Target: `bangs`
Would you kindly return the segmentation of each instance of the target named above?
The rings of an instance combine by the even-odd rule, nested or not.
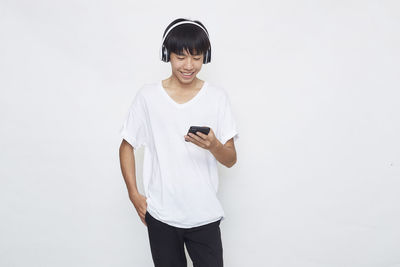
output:
[[[164,42],[165,47],[171,52],[180,55],[184,55],[183,51],[188,50],[191,55],[198,55],[203,54],[207,51],[210,46],[210,43],[206,32],[198,26],[191,24],[182,24],[177,26],[170,31],[167,37]]]

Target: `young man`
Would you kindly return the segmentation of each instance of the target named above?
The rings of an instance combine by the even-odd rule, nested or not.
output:
[[[177,19],[168,26],[164,33],[161,51],[161,60],[171,63],[172,74],[169,78],[142,86],[135,96],[121,130],[122,142],[119,150],[122,173],[128,189],[129,196],[141,220],[147,227],[153,261],[156,267],[182,267],[187,265],[184,249],[184,243],[195,267],[223,267],[223,251],[219,226],[225,215],[222,207],[217,197],[218,185],[217,161],[229,168],[236,163],[236,153],[234,141],[239,137],[227,93],[224,89],[210,84],[196,77],[204,63],[209,63],[211,58],[211,47],[207,31],[201,22],[184,19]],[[139,193],[136,186],[134,149],[145,146],[143,174],[144,196]],[[207,135],[200,132],[187,135],[190,126],[206,126],[211,129]]]

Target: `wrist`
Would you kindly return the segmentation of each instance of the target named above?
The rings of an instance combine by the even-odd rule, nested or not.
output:
[[[215,153],[222,149],[223,147],[223,145],[217,138],[216,143],[210,150],[211,153]]]
[[[136,198],[139,194],[140,193],[136,190],[132,190],[128,192],[130,198],[133,199],[131,198]]]

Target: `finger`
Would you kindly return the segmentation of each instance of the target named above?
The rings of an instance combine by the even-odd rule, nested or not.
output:
[[[201,146],[201,141],[198,141],[199,137],[196,137],[192,135],[194,134],[190,134],[193,136],[189,137],[191,142],[199,146]]]
[[[145,226],[147,227],[147,223],[146,223],[145,219],[141,218],[142,221]]]
[[[208,136],[201,132],[196,132],[196,134],[200,136],[202,139],[206,139],[207,137]]]
[[[189,137],[191,142],[200,147],[203,148],[205,147],[205,144],[203,142],[205,141],[198,141],[198,139],[202,140],[201,138],[197,137],[197,139],[193,138],[194,137]]]
[[[139,212],[138,213],[139,217],[144,218],[146,214],[146,210],[145,212],[141,211]]]
[[[190,141],[190,137],[187,135],[184,136],[185,140],[186,141]]]
[[[203,139],[195,134],[191,133],[189,133],[190,137],[191,137],[195,140],[199,142],[201,142]]]
[[[190,142],[196,144],[196,140],[193,138],[188,136],[186,140],[188,141],[186,142]]]
[[[194,138],[190,137],[192,136],[186,135],[186,140],[190,142],[193,142],[194,140]]]

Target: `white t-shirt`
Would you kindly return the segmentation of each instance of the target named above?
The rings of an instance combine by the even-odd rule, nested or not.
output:
[[[217,160],[209,151],[185,140],[184,136],[191,126],[208,126],[213,130],[217,139],[223,144],[233,137],[235,141],[239,138],[228,95],[224,88],[210,85],[206,80],[200,91],[190,100],[182,104],[175,102],[164,89],[161,80],[157,82],[146,84],[139,89],[130,107],[124,123],[120,131],[121,137],[131,144],[135,150],[143,145],[145,149],[144,153],[143,174],[144,193],[147,199],[147,211],[155,218],[169,225],[182,228],[190,228],[225,219],[224,211],[217,196],[219,178],[217,168]]]

